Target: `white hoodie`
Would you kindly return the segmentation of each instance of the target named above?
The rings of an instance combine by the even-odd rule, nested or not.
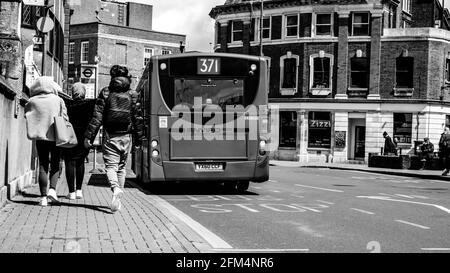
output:
[[[29,101],[25,106],[25,114],[27,129],[27,137],[31,140],[55,141],[54,126],[54,117],[61,114],[66,120],[69,120],[66,107],[64,101],[58,96],[58,92],[61,91],[61,87],[55,82],[54,82],[52,77],[43,76],[38,78],[30,88],[31,97]]]

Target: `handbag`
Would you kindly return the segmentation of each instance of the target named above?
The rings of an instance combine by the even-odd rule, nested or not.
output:
[[[62,106],[60,103],[60,108],[59,115],[54,117],[55,138],[56,142],[56,146],[64,148],[71,148],[77,146],[78,143],[76,135],[72,125],[69,121],[66,121],[62,115]]]

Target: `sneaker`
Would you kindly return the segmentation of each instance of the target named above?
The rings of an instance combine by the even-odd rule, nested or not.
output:
[[[50,200],[54,202],[58,202],[58,199],[55,189],[49,189],[47,196]]]
[[[78,199],[82,199],[83,197],[82,190],[77,190],[76,193],[76,198]]]
[[[115,187],[113,191],[113,197],[111,203],[111,210],[113,213],[121,209],[121,203],[120,199],[123,194],[123,192],[119,187]]]
[[[42,197],[39,203],[39,205],[44,207],[48,205],[48,202],[47,197]]]
[[[76,199],[76,195],[75,192],[70,192],[67,196],[67,198],[71,200],[75,200]]]

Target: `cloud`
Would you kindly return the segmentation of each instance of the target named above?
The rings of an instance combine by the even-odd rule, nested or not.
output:
[[[187,36],[186,41],[186,50],[191,51],[212,51],[211,43],[214,41],[214,20],[211,19],[208,14],[213,7],[224,4],[226,0],[138,0],[134,0],[131,2],[135,2],[153,5],[153,30],[157,31],[181,34],[185,34]]]

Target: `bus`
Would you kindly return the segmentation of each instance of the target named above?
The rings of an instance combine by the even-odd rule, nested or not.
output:
[[[203,53],[195,52],[167,55],[151,56],[135,90],[139,93],[139,106],[143,113],[144,129],[144,139],[141,148],[132,152],[132,167],[139,182],[148,183],[194,181],[207,181],[223,183],[228,189],[247,191],[250,182],[266,182],[269,178],[269,154],[266,148],[268,139],[268,60],[264,57],[225,53]]]

